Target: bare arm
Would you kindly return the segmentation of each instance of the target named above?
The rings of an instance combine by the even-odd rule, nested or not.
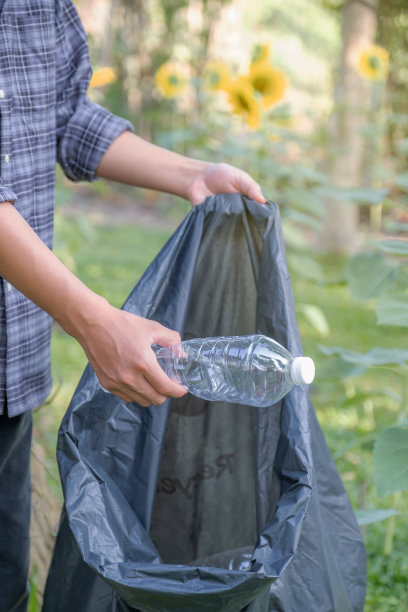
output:
[[[1,203],[0,208],[0,275],[59,322],[61,326],[81,344],[102,385],[126,401],[137,401],[143,405],[163,403],[168,396],[177,397],[186,393],[179,386],[168,379],[159,366],[150,347],[154,343],[167,345],[179,342],[179,334],[156,323],[112,307],[106,300],[89,289],[67,269],[39,238],[17,211],[11,203]]]
[[[127,184],[171,193],[190,200],[193,205],[201,203],[207,196],[219,193],[234,193],[239,192],[261,203],[265,202],[260,186],[245,172],[227,164],[221,164],[209,163],[189,158],[159,147],[144,140],[131,132],[123,132],[109,147],[100,161],[97,171],[97,176]]]
[[[162,371],[150,346],[155,343],[165,346],[181,341],[179,334],[156,323],[112,307],[105,299],[91,291],[62,264],[40,239],[10,203],[1,203],[0,208],[0,275],[59,322],[61,326],[81,344],[100,382],[105,388],[126,401],[136,401],[142,405],[159,404],[168,398],[184,396],[185,390],[170,380]],[[226,164],[214,164],[190,159],[154,145],[129,132],[123,132],[111,145],[102,158],[97,171],[98,176],[132,185],[169,192],[190,200],[194,206],[211,194],[240,192],[260,202],[264,202],[260,187],[247,173]]]

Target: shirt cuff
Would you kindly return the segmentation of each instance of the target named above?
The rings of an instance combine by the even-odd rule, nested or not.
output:
[[[62,138],[58,149],[58,160],[67,177],[75,181],[85,180],[90,181],[96,180],[95,174],[102,157],[114,140],[124,131],[134,131],[132,124],[128,121],[114,115],[109,111],[95,103],[91,102],[87,99],[81,106],[80,110],[72,117]]]
[[[17,198],[16,194],[10,189],[6,186],[3,183],[0,178],[0,202],[10,202],[14,204]]]

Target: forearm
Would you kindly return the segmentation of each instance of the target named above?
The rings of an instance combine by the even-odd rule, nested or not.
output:
[[[91,291],[63,265],[40,239],[10,203],[1,203],[0,208],[0,276],[6,279],[18,290],[57,320],[65,330],[80,342],[102,386],[127,402],[136,401],[145,407],[151,403],[162,403],[168,396],[179,397],[186,391],[168,378],[159,366],[151,348],[153,344],[171,345],[180,341],[179,334],[156,323],[113,307],[102,297]]]
[[[79,339],[86,326],[91,310],[101,307],[107,302],[100,296],[94,293],[72,274],[39,238],[14,207],[8,203],[1,203],[0,208],[0,275],[10,282],[14,287],[56,319],[67,332]]]
[[[107,179],[127,184],[174,194],[190,200],[189,187],[196,177],[206,169],[208,163],[188,158],[157,146],[146,141],[134,134],[128,131],[121,134],[109,147],[102,158],[97,170],[97,176]]]

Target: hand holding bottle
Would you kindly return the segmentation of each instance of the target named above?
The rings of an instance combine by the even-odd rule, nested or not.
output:
[[[115,308],[106,302],[96,312],[91,324],[87,326],[85,334],[78,338],[102,386],[115,395],[127,402],[135,401],[144,406],[161,404],[170,397],[180,397],[187,392],[178,382],[170,380],[159,366],[151,346],[156,343],[167,346],[180,342],[179,333],[165,327],[158,323]]]

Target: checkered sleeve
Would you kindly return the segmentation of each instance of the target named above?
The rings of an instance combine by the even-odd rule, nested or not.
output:
[[[15,193],[2,182],[1,177],[0,179],[0,203],[3,202],[9,202],[13,203],[16,201],[17,197]]]
[[[127,121],[114,115],[99,105],[91,102],[87,96],[87,91],[92,72],[89,56],[86,36],[76,10],[70,0],[56,0],[56,35],[57,103],[57,159],[65,173],[71,180],[94,180],[96,170],[103,155],[111,143],[124,131],[133,129],[132,125]]]

